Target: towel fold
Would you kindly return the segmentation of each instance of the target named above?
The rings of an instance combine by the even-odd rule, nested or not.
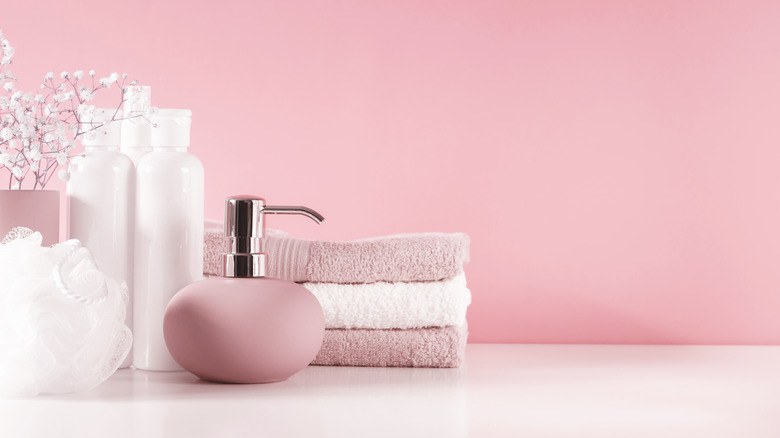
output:
[[[343,329],[326,329],[323,344],[312,365],[372,366],[377,367],[427,367],[450,368],[458,367],[463,363],[468,332],[466,323],[456,327],[439,327],[401,330]]]
[[[400,329],[430,327],[459,326],[465,322],[467,309],[471,302],[471,295],[466,282],[465,273],[461,273],[453,278],[445,280],[428,282],[379,282],[366,284],[312,283],[301,284],[314,294],[322,306],[326,328]]]
[[[264,252],[268,253],[269,276],[297,282],[366,283],[382,281],[392,282],[433,281],[451,278],[462,272],[464,263],[468,262],[470,241],[468,235],[461,233],[429,233],[405,234],[344,242],[317,241],[295,238],[283,232],[268,230],[264,243]],[[220,275],[221,256],[226,246],[221,222],[205,221],[204,274]]]

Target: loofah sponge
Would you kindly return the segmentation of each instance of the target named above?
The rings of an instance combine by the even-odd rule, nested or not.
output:
[[[127,355],[132,343],[132,334],[124,322],[128,296],[126,285],[106,276],[99,271],[89,251],[75,239],[49,247],[41,247],[42,235],[23,228],[15,228],[0,242],[0,395],[35,395],[41,393],[65,393],[88,389],[102,382],[115,372]]]

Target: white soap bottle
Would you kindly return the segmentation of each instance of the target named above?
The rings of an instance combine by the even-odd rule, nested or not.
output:
[[[152,139],[153,151],[142,156],[137,166],[135,232],[134,355],[133,363],[136,368],[145,370],[168,371],[181,370],[166,348],[163,332],[163,322],[166,306],[177,291],[189,284],[202,279],[203,263],[204,191],[204,171],[201,162],[193,155],[188,153],[191,110],[158,109],[153,120]]]
[[[133,221],[135,174],[131,159],[119,152],[120,122],[111,120],[117,110],[98,108],[91,119],[81,126],[86,131],[81,138],[85,153],[72,159],[70,178],[67,184],[68,226],[70,239],[79,239],[83,246],[90,250],[101,272],[127,283],[129,295],[125,324],[132,329],[133,313],[132,302],[133,280]],[[120,367],[131,366],[132,358],[130,353]],[[117,112],[116,116],[121,117],[121,112]]]
[[[135,85],[133,86],[128,86],[125,95],[124,111],[125,117],[121,125],[121,152],[131,158],[136,167],[141,156],[152,151],[151,137],[152,133],[152,125],[150,118],[152,112],[151,101],[151,87]]]

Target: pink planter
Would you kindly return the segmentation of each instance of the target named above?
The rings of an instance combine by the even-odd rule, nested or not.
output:
[[[27,227],[42,234],[43,246],[48,246],[59,243],[59,202],[60,196],[59,191],[51,190],[0,190],[0,241],[12,228],[20,226]]]

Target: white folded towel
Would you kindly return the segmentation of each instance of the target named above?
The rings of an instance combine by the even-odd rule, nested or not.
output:
[[[343,328],[402,329],[428,327],[459,326],[465,322],[467,308],[471,301],[471,295],[466,283],[465,273],[461,273],[447,280],[424,282],[380,282],[364,284],[318,283],[301,283],[317,297],[323,309],[326,328]]]

